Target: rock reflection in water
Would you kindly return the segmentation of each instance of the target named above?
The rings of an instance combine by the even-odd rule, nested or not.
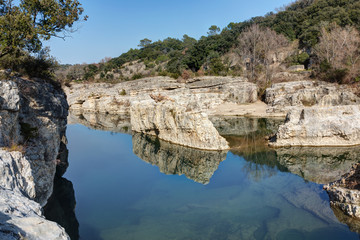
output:
[[[70,111],[69,113],[68,122],[70,124],[81,124],[90,128],[100,130],[130,134],[131,134],[131,130],[130,115],[116,115],[97,113],[88,113],[86,112],[82,113]]]
[[[314,147],[293,147],[291,148],[282,148],[276,149],[277,160],[278,160],[280,164],[286,166],[289,170],[291,172],[300,176],[309,181],[321,184],[326,184],[335,181],[350,170],[353,164],[357,162],[360,157],[360,148],[356,147]]]
[[[259,181],[264,178],[270,177],[277,174],[278,170],[283,171],[288,171],[286,167],[280,164],[277,160],[275,151],[267,146],[267,142],[266,137],[275,133],[278,126],[282,123],[282,119],[247,118],[246,118],[226,118],[223,125],[221,127],[221,121],[214,123],[222,133],[228,142],[231,148],[231,152],[236,155],[243,157],[246,162],[246,164],[243,169],[252,180]]]
[[[76,203],[74,190],[72,182],[64,178],[60,177],[55,177],[54,184],[53,194],[49,199],[47,204],[44,208],[44,216],[49,220],[56,222],[63,227],[72,240],[79,240],[79,224],[76,217],[75,212],[75,207]]]
[[[57,157],[59,161],[57,164],[56,172],[54,180],[53,192],[47,203],[43,208],[46,219],[56,222],[63,227],[72,240],[79,240],[79,224],[76,217],[75,212],[75,207],[76,203],[74,190],[72,182],[62,177],[66,171],[69,165],[68,160],[68,150],[66,145],[66,141],[62,141],[60,147],[59,153]]]
[[[153,165],[157,165],[162,173],[176,175],[184,175],[188,178],[203,184],[208,184],[212,176],[217,169],[221,161],[226,159],[227,151],[207,151],[184,147],[179,145],[169,143],[152,136],[145,135],[138,133],[133,133],[132,144],[133,142],[133,152],[141,159]]]
[[[265,136],[276,133],[278,126],[284,122],[284,119],[280,118],[259,118],[237,117],[229,117],[213,116],[209,118],[215,127],[222,136],[245,136],[251,133],[255,133],[259,135]]]
[[[254,180],[260,180],[261,178],[273,176],[278,170],[283,171],[289,171],[302,177],[306,180],[320,184],[325,184],[337,180],[350,169],[352,165],[360,159],[360,148],[356,147],[298,147],[273,149],[268,147],[266,137],[274,133],[283,120],[275,119],[241,118],[225,118],[222,123],[220,118],[212,118],[214,124],[217,128],[225,137],[229,143],[231,148],[231,152],[244,158],[248,162],[244,169]]]
[[[349,227],[352,232],[355,232],[360,234],[360,220],[349,216],[344,213],[341,209],[335,206],[331,206],[331,208],[333,211],[337,219],[341,222],[349,226]]]

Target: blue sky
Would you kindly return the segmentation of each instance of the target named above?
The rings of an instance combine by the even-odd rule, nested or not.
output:
[[[222,28],[226,26],[231,22],[240,22],[255,16],[261,16],[293,1],[290,0],[184,0],[180,1],[162,0],[84,0],[80,0],[85,10],[85,14],[89,16],[88,22],[77,23],[78,30],[65,40],[57,39],[53,39],[43,44],[50,47],[52,55],[63,64],[68,63],[72,64],[79,63],[91,63],[98,62],[105,57],[117,57],[131,48],[136,48],[140,40],[144,38],[148,38],[154,41],[160,40],[168,37],[172,37],[181,39],[184,34],[186,34],[197,39],[204,35],[207,35],[208,28],[212,25],[216,25]]]

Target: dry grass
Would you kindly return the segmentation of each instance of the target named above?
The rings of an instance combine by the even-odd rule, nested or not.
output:
[[[11,143],[9,147],[5,147],[4,149],[9,152],[21,152],[23,155],[25,152],[25,146],[23,145],[18,144],[14,143]]]

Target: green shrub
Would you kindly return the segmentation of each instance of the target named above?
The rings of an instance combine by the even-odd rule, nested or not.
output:
[[[134,80],[140,79],[144,77],[143,76],[141,73],[137,73],[133,75],[131,79]]]

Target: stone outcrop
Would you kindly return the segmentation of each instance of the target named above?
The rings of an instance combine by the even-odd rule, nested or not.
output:
[[[327,192],[329,196],[331,205],[340,209],[346,214],[346,215],[360,219],[360,163],[356,163],[358,164],[354,164],[349,173],[345,174],[338,180],[334,182],[324,186],[324,188]]]
[[[156,102],[152,100],[144,100],[146,101],[133,102],[130,110],[132,131],[153,135],[163,140],[181,145],[199,149],[212,150],[225,150],[229,148],[228,144],[224,138],[220,136],[206,114],[198,110],[191,109],[191,106],[187,106],[179,105],[171,101]]]
[[[173,144],[160,140],[155,137],[138,133],[133,133],[132,144],[133,142],[133,151],[138,157],[147,162],[158,167],[161,172],[170,175],[185,175],[186,177],[202,184],[208,184],[212,176],[217,169],[220,163],[221,162],[226,159],[227,151],[207,151],[185,147]]]
[[[57,166],[63,158],[59,152],[67,153],[64,149],[60,149],[61,144],[64,148],[66,141],[65,132],[68,107],[65,96],[62,90],[48,83],[39,80],[35,81],[14,78],[7,81],[0,81],[0,193],[0,239],[69,239],[63,228],[55,223],[46,220],[42,215],[41,208],[50,196],[53,188],[53,182]]]
[[[166,77],[155,77],[151,78],[146,78],[133,81],[123,82],[115,85],[100,83],[90,84],[74,84],[69,88],[65,88],[71,110],[79,112],[94,112],[114,114],[129,114],[131,102],[135,101],[150,100],[150,94],[160,94],[164,96],[172,98],[177,104],[182,105],[194,104],[202,110],[205,111],[225,102],[232,102],[240,104],[254,102],[257,100],[257,86],[243,78],[219,77],[203,77],[189,80],[184,83],[181,83],[173,79]]]
[[[338,179],[343,175],[348,172],[352,165],[360,159],[360,148],[356,147],[315,147],[293,147],[289,148],[275,148],[277,161],[289,171],[300,176],[306,180],[320,184],[327,184]]]
[[[273,84],[270,88],[266,89],[265,101],[268,105],[267,112],[272,113],[282,113],[285,115],[289,110],[300,107],[323,106],[352,105],[360,103],[360,98],[355,95],[348,86],[329,83],[318,81],[295,81],[293,82],[284,82]]]
[[[345,106],[323,107],[300,108],[292,110],[288,113],[284,124],[280,126],[275,136],[270,145],[275,147],[290,146],[351,146],[360,144],[360,105],[349,105]]]

